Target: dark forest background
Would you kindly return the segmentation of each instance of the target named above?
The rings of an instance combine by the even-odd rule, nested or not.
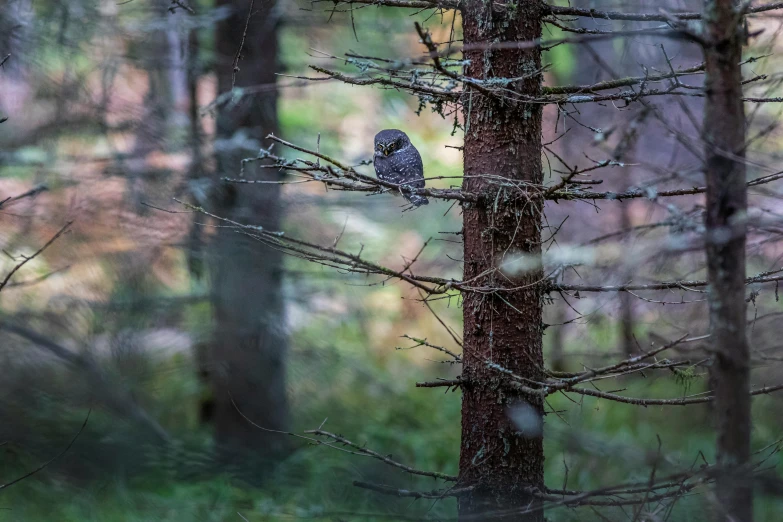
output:
[[[8,483],[58,456],[38,473],[0,492],[0,521],[266,521],[308,519],[450,519],[456,515],[455,499],[394,498],[352,486],[355,480],[415,490],[435,489],[431,478],[411,476],[339,444],[318,444],[304,431],[321,428],[421,469],[457,474],[460,437],[460,391],[416,388],[413,383],[457,376],[449,357],[421,345],[450,346],[463,324],[458,297],[421,304],[419,290],[402,283],[347,273],[280,253],[191,210],[187,204],[203,206],[222,218],[259,225],[313,242],[358,250],[384,265],[398,267],[416,258],[416,271],[461,279],[460,208],[445,200],[402,213],[400,197],[329,190],[241,159],[255,157],[269,132],[372,172],[373,135],[384,127],[404,130],[422,153],[429,187],[457,186],[462,172],[462,117],[436,112],[405,92],[320,80],[310,64],[362,75],[362,59],[345,60],[345,53],[401,59],[424,52],[412,23],[424,23],[438,42],[461,38],[458,14],[365,7],[351,13],[331,3],[300,1],[257,2],[245,28],[250,0],[170,2],[162,0],[3,0],[0,7],[0,141],[0,275],[31,256],[0,291],[0,484]],[[703,262],[688,239],[698,232],[699,197],[657,201],[671,171],[699,186],[694,159],[666,127],[645,113],[608,101],[600,105],[544,108],[544,142],[569,131],[549,147],[565,161],[585,166],[616,153],[619,137],[633,124],[643,129],[631,152],[601,172],[602,191],[642,186],[651,198],[545,206],[546,224],[559,235],[544,251],[545,263],[601,283],[703,277]],[[710,406],[644,407],[560,394],[547,399],[545,477],[552,486],[582,490],[648,478],[655,455],[672,468],[715,459]],[[707,306],[702,295],[665,291],[654,294],[590,294],[545,305],[544,354],[551,367],[573,371],[604,365],[642,345],[705,333]],[[586,84],[668,66],[656,39],[635,37],[553,47],[544,53],[544,84]],[[752,382],[758,386],[782,382],[777,286],[768,285],[748,303],[754,360],[765,363]],[[655,376],[627,377],[606,387],[641,396],[677,397],[709,390],[705,371],[694,363]],[[780,264],[779,196],[768,192],[757,215],[772,219],[766,239],[749,245],[748,273],[764,272]],[[768,166],[780,157],[779,104],[754,109],[749,135],[758,135],[751,158]],[[775,443],[783,432],[781,396],[754,398],[754,449]],[[686,134],[693,131],[688,111],[701,114],[701,99],[655,101]],[[779,18],[752,21],[766,32],[745,51],[749,57],[779,52]],[[783,499],[773,494],[756,496],[755,521],[780,521]],[[681,498],[671,520],[702,520],[703,497]],[[753,65],[753,74],[771,74],[764,94],[778,96],[779,55]],[[666,53],[685,68],[702,57],[686,42],[667,42]],[[550,521],[591,520],[598,515],[561,507],[547,512]],[[543,161],[546,184],[560,180],[551,168],[551,153]],[[221,177],[239,178],[240,171],[256,185],[221,183]],[[671,9],[700,8],[700,2],[671,1]],[[778,472],[782,463],[775,450],[765,466]],[[616,8],[623,2],[583,2],[585,6]],[[293,159],[303,155],[277,145],[273,150]],[[563,111],[578,111],[578,124],[563,117]],[[564,35],[550,25],[546,39]],[[62,235],[36,255],[64,227]]]

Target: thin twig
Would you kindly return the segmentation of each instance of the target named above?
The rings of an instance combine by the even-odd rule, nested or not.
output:
[[[7,488],[22,481],[23,480],[36,474],[44,469],[53,462],[67,453],[84,430],[90,417],[91,410],[90,408],[82,425],[76,434],[65,448],[58,454],[35,469],[16,479],[8,483],[0,485],[0,490]]]
[[[239,70],[238,64],[241,56],[242,49],[243,49],[248,30],[250,19],[252,15],[255,0],[251,0],[240,44],[232,64],[232,92],[235,85],[236,75]],[[264,35],[258,35],[260,37]]]
[[[37,251],[30,256],[25,256],[23,260],[14,267],[6,276],[0,284],[0,291],[6,286],[13,275],[27,263],[36,257],[44,251],[65,232],[74,221],[69,221],[45,244]]]

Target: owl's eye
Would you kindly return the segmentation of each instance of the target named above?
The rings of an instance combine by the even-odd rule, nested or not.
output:
[[[382,144],[378,144],[376,147],[377,150],[380,151],[384,148],[383,147]]]

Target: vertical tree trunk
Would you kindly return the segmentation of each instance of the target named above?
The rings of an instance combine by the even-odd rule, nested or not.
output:
[[[706,227],[706,250],[708,270],[711,336],[710,340],[714,354],[711,370],[711,380],[714,386],[716,423],[718,433],[717,462],[723,469],[717,480],[718,521],[748,522],[752,520],[752,483],[747,475],[750,456],[750,438],[749,349],[746,336],[745,265],[747,202],[744,149],[746,127],[742,97],[741,70],[742,28],[738,26],[734,0],[705,0],[705,27],[708,44],[705,48],[706,74],[706,97],[703,136],[705,143],[707,194]]]
[[[557,300],[549,305],[550,314],[551,319],[554,324],[547,329],[547,334],[550,338],[550,350],[548,354],[548,364],[551,369],[555,371],[566,371],[566,360],[564,331],[567,319],[565,303]]]
[[[150,191],[154,190],[150,182],[150,171],[154,170],[147,159],[152,152],[164,150],[169,145],[171,117],[173,112],[174,96],[170,70],[173,65],[172,58],[177,51],[172,47],[165,28],[156,28],[139,41],[139,47],[143,50],[141,63],[147,73],[148,89],[144,98],[143,108],[144,114],[137,124],[135,131],[135,141],[129,158],[125,163],[125,168],[129,190],[128,197],[136,212],[143,214],[149,210],[141,203]],[[152,2],[150,16],[154,20],[166,20],[166,6],[158,2]]]
[[[205,159],[202,149],[204,141],[204,134],[201,124],[200,108],[198,96],[199,81],[203,73],[200,52],[201,45],[199,35],[198,28],[191,28],[188,34],[188,42],[186,68],[186,85],[188,104],[188,117],[189,129],[188,138],[191,155],[188,176],[195,202],[201,204],[205,198],[204,190],[197,186],[202,177],[206,175],[207,168],[204,164]],[[204,231],[199,218],[194,217],[189,234],[187,251],[188,255],[188,266],[191,276],[199,280],[203,274],[204,256],[203,242]]]
[[[489,360],[526,378],[542,379],[542,294],[535,284],[529,289],[510,292],[466,293],[464,297],[464,343],[462,425],[460,484],[474,486],[471,494],[459,498],[459,518],[486,521],[543,521],[543,514],[525,488],[543,486],[543,446],[540,430],[543,406],[540,398],[524,397],[501,386],[500,374],[486,365]],[[484,176],[490,175],[541,184],[541,106],[499,102],[470,87],[462,99],[465,107],[464,190],[485,194],[482,204],[464,206],[464,278],[480,286],[501,288],[520,287],[536,282],[543,276],[540,269],[514,274],[494,270],[521,254],[540,261],[540,236],[542,201],[528,202]],[[540,49],[519,49],[487,50],[487,46],[504,42],[535,40],[541,36],[540,3],[536,0],[521,0],[513,4],[468,0],[462,6],[465,58],[470,61],[465,74],[473,78],[521,78],[513,87],[535,95],[540,89]],[[520,408],[518,418],[524,418],[527,426],[520,426],[511,420],[515,408]],[[520,511],[530,508],[536,512],[520,516]]]
[[[634,296],[628,292],[619,292],[620,310],[620,330],[622,347],[626,356],[630,357],[639,352],[634,335],[635,319],[633,305]],[[629,203],[622,204],[620,209],[622,230],[630,230],[632,226]],[[631,280],[633,276],[633,267],[629,262],[625,267],[625,281]],[[628,238],[625,238],[625,242],[628,243]]]
[[[225,452],[246,462],[249,452],[260,459],[272,461],[280,457],[285,445],[283,436],[254,428],[239,412],[262,427],[277,430],[287,430],[288,416],[285,385],[285,355],[287,349],[282,291],[282,254],[230,229],[219,228],[209,247],[209,258],[215,331],[209,357],[209,377],[214,395],[214,419],[217,442]],[[232,90],[233,60],[242,45],[234,86],[267,85],[269,89],[220,106],[217,122],[217,176],[238,176],[242,158],[254,156],[266,135],[277,131],[277,93],[275,89],[277,62],[277,25],[274,0],[256,0],[245,37],[243,31],[251,6],[251,0],[217,0],[218,6],[227,5],[232,15],[218,22],[216,36],[218,89],[221,94]],[[280,188],[275,183],[253,188],[235,190],[233,185],[223,186],[215,212],[219,215],[243,223],[252,223],[273,231],[280,228]],[[278,179],[277,170],[247,168],[245,174],[256,179]]]
[[[188,40],[186,74],[186,83],[188,103],[189,143],[191,154],[188,176],[193,203],[200,205],[205,203],[207,189],[200,188],[208,184],[200,183],[206,174],[205,157],[202,151],[204,140],[204,134],[201,124],[200,108],[198,94],[199,81],[203,73],[200,48],[199,28],[191,28],[188,34]],[[193,347],[198,370],[197,374],[200,383],[206,392],[201,398],[199,406],[199,422],[204,425],[212,425],[214,418],[214,398],[211,392],[210,369],[210,353],[211,339],[200,339]],[[187,245],[187,262],[190,275],[194,280],[200,280],[204,274],[205,234],[200,218],[195,213],[190,225]]]

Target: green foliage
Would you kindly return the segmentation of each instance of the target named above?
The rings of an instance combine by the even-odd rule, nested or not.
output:
[[[576,65],[573,46],[565,45],[555,45],[549,49],[543,54],[543,62],[551,64],[551,71],[557,78],[564,80],[557,83],[566,83],[573,71]],[[547,25],[546,32],[542,37],[546,40],[555,40],[567,37],[569,35],[557,27]],[[554,5],[561,5],[565,6],[569,5],[568,0],[558,0],[550,3]]]
[[[679,368],[673,368],[672,370],[674,373],[676,382],[681,386],[683,395],[688,394],[694,382],[695,382],[700,378],[694,367],[690,366],[691,367]]]

